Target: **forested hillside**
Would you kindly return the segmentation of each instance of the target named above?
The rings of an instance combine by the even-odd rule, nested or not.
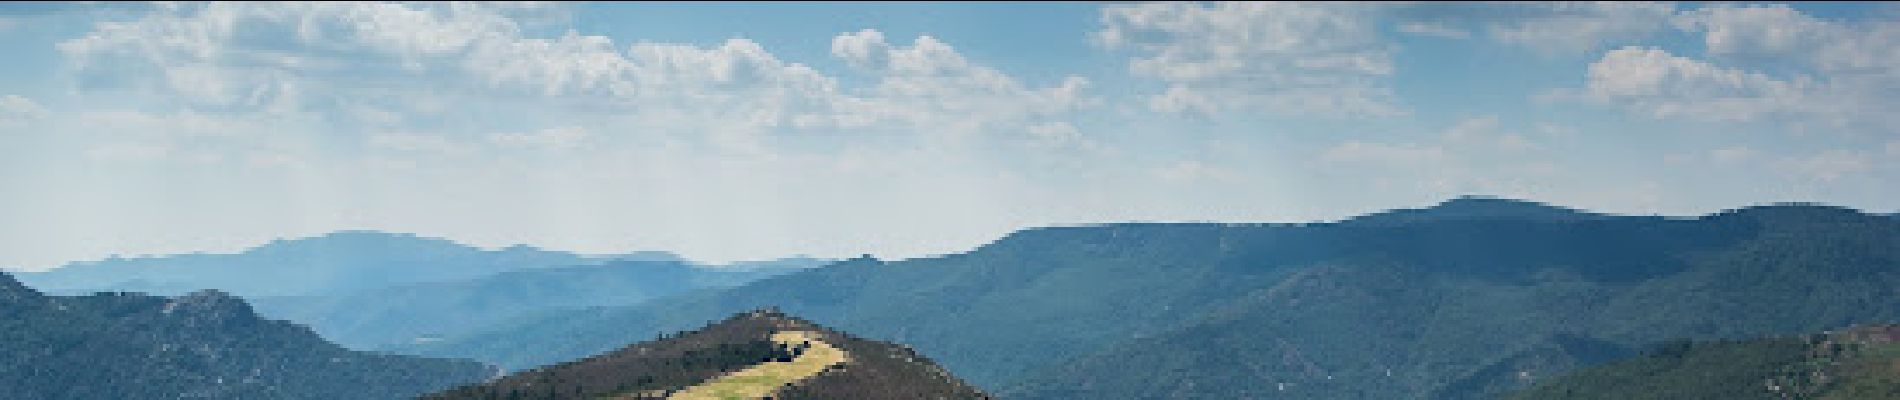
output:
[[[759,384],[774,399],[788,400],[811,399],[979,399],[990,398],[904,346],[856,338],[773,310],[757,310],[738,314],[697,330],[664,335],[654,340],[570,362],[518,373],[487,383],[466,386],[425,398],[430,399],[523,399],[663,398],[716,385]],[[801,358],[818,356],[820,346],[833,358],[813,364],[815,375],[794,377],[763,374],[731,377],[764,364],[787,365],[812,362]],[[783,335],[794,333],[809,339],[795,344],[782,343]]]
[[[326,342],[303,326],[258,318],[244,301],[218,291],[203,291],[172,299],[120,292],[71,297],[45,296],[16,282],[10,275],[0,274],[0,394],[9,399],[402,399],[493,376],[494,369],[475,362],[356,352]]]
[[[1620,399],[1763,399],[1875,400],[1900,398],[1900,326],[1878,325],[1807,335],[1747,340],[1693,341],[1673,341],[1658,345],[1639,357],[1568,373],[1506,397],[1513,400]]]
[[[669,299],[663,304],[543,314],[496,331],[409,349],[422,354],[469,357],[520,369],[582,357],[750,308],[775,305],[869,337],[911,344],[969,381],[1013,398],[1187,398],[1250,393],[1319,398],[1486,398],[1575,368],[1624,356],[1657,341],[1679,338],[1734,338],[1818,331],[1850,324],[1900,319],[1900,305],[1893,302],[1900,279],[1900,222],[1843,208],[1796,204],[1753,207],[1696,218],[1605,216],[1499,199],[1461,199],[1394,218],[1384,216],[1317,224],[1120,224],[1024,230],[967,253],[894,262],[860,259],[756,282],[731,290]]]
[[[252,300],[263,315],[309,325],[327,339],[355,349],[379,349],[479,331],[497,323],[541,311],[568,308],[633,305],[656,298],[695,291],[732,287],[762,278],[792,272],[820,264],[822,260],[792,259],[779,261],[751,263],[750,267],[708,267],[677,261],[612,261],[597,265],[542,267],[500,273],[470,280],[405,284],[324,296],[269,297]]]

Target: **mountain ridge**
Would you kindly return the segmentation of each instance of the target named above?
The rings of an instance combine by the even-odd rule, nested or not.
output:
[[[682,296],[660,305],[592,309],[527,318],[505,329],[448,340],[417,353],[482,359],[514,369],[592,354],[639,339],[640,333],[680,329],[705,317],[771,304],[873,338],[911,344],[975,384],[1007,395],[1040,398],[1022,387],[1097,387],[1096,397],[1137,396],[1108,382],[1152,382],[1123,367],[1128,362],[1187,372],[1179,386],[1158,386],[1156,394],[1281,393],[1267,377],[1314,379],[1331,385],[1286,381],[1314,398],[1390,397],[1442,392],[1450,398],[1471,398],[1514,388],[1507,375],[1484,375],[1495,366],[1541,366],[1540,377],[1595,360],[1600,348],[1633,347],[1669,336],[1713,337],[1799,330],[1900,315],[1900,307],[1876,302],[1900,276],[1877,266],[1900,257],[1900,227],[1892,220],[1818,207],[1770,205],[1692,218],[1629,217],[1552,220],[1511,218],[1442,219],[1393,224],[1339,224],[1133,223],[1022,229],[968,252],[890,262],[852,261],[754,282],[733,290]],[[1238,358],[1220,367],[1273,375],[1213,377],[1207,362],[1165,356],[1206,345],[1211,354],[1299,354],[1329,375],[1303,368],[1251,370]],[[1377,356],[1368,343],[1413,344],[1401,359]],[[1068,373],[1051,368],[1096,359]],[[1216,312],[1253,316],[1236,320],[1215,318]],[[540,337],[561,337],[559,344],[536,341]],[[1809,220],[1805,213],[1837,216]],[[1549,339],[1563,332],[1577,339]]]
[[[1665,399],[1669,398],[1778,399],[1792,398],[1829,400],[1890,399],[1900,396],[1900,325],[1874,324],[1808,334],[1732,340],[1701,341],[1679,340],[1661,343],[1634,357],[1577,370],[1508,394],[1504,399]]]
[[[986,399],[991,397],[957,379],[926,358],[904,346],[860,339],[781,312],[774,308],[763,308],[739,313],[692,331],[681,332],[573,361],[521,372],[480,384],[464,386],[423,398],[428,399],[578,399],[611,396],[618,398],[665,398],[714,384],[722,377],[769,363],[799,363],[798,358],[815,356],[803,348],[774,342],[784,333],[808,335],[839,355],[838,364],[830,365],[807,377],[773,377],[788,380],[771,392],[770,398],[785,400],[806,399]]]
[[[35,399],[156,398],[252,399],[257,398],[298,399],[390,399],[405,398],[480,379],[495,372],[492,367],[466,360],[435,359],[351,351],[327,342],[301,325],[258,317],[243,300],[221,291],[206,290],[168,299],[134,293],[101,293],[85,296],[48,296],[14,282],[9,273],[0,275],[0,351],[0,385],[10,398]]]
[[[752,262],[743,267],[706,267],[679,261],[608,261],[600,264],[536,268],[503,272],[468,280],[410,283],[326,296],[253,298],[262,312],[276,318],[299,321],[312,326],[332,341],[357,349],[381,349],[471,331],[540,310],[629,305],[692,291],[734,287],[749,281],[801,270],[817,260]]]

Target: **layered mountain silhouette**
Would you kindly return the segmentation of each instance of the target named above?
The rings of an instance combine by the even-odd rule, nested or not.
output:
[[[442,239],[371,231],[341,231],[314,237],[276,241],[234,254],[195,254],[133,258],[75,263],[46,272],[20,273],[20,280],[50,293],[139,292],[177,296],[199,289],[215,289],[247,298],[264,316],[307,324],[328,339],[354,349],[374,349],[422,343],[436,338],[463,334],[529,314],[556,309],[630,305],[660,297],[699,290],[722,288],[822,264],[829,261],[802,257],[737,263],[714,267],[690,263],[666,252],[641,252],[603,256],[584,256],[519,245],[489,251]]]
[[[1557,222],[1603,219],[1611,216],[1529,201],[1474,195],[1454,198],[1428,208],[1391,210],[1349,219],[1343,222],[1349,224],[1384,224],[1389,225],[1433,221],[1488,219],[1527,220],[1539,220]]]
[[[436,359],[350,351],[323,340],[305,327],[257,317],[245,302],[220,291],[201,291],[173,298],[124,293],[101,293],[88,296],[46,296],[0,273],[0,398],[17,399],[388,399],[406,398],[480,380],[498,371],[473,361]]]
[[[518,373],[478,385],[472,385],[425,397],[436,399],[731,398],[814,399],[981,399],[990,397],[954,377],[924,357],[903,346],[853,337],[768,308],[735,315],[697,330],[666,336],[584,359]]]
[[[1742,338],[1813,332],[1860,323],[1900,320],[1900,304],[1892,301],[1900,276],[1900,221],[1838,207],[1804,204],[1754,206],[1693,218],[1603,215],[1514,200],[1469,197],[1418,210],[1377,214],[1330,224],[1137,223],[1027,229],[966,253],[891,262],[863,258],[761,280],[728,290],[688,294],[635,306],[543,313],[496,329],[404,351],[484,360],[511,369],[526,369],[596,354],[747,309],[773,305],[869,338],[909,344],[980,387],[1008,398],[1490,398],[1581,367],[1624,357],[1664,340]]]
[[[1733,399],[1737,400],[1760,399],[1900,399],[1900,326],[1881,324],[1806,335],[1742,340],[1664,342],[1637,357],[1568,373],[1505,397],[1509,399]]]
[[[518,246],[489,251],[443,239],[370,231],[342,231],[314,237],[276,241],[233,254],[194,254],[130,258],[115,257],[99,261],[74,263],[44,272],[17,273],[20,280],[45,292],[60,294],[81,294],[103,291],[143,292],[159,295],[177,295],[211,287],[243,297],[327,295],[404,283],[448,281],[472,279],[502,272],[539,267],[579,265],[599,262],[576,254]],[[639,253],[630,257],[660,261],[677,261],[677,257],[663,253]]]
[[[477,331],[509,320],[547,310],[628,305],[692,291],[725,288],[822,264],[822,260],[794,258],[772,262],[755,262],[739,267],[706,267],[678,261],[611,261],[604,264],[537,268],[505,272],[470,280],[403,284],[325,296],[270,297],[254,299],[260,312],[271,317],[307,323],[330,340],[353,348],[370,349],[423,344],[437,338]]]

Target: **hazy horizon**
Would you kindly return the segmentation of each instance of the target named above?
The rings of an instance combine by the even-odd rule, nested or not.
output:
[[[1706,4],[1702,3],[1474,4],[1200,3],[1132,4],[1058,3],[686,4],[668,3],[213,3],[149,4],[7,3],[0,13],[0,172],[0,268],[36,270],[114,255],[232,252],[271,241],[352,229],[412,233],[491,249],[516,244],[587,254],[665,251],[710,264],[791,256],[908,258],[963,251],[1024,227],[1133,221],[1309,222],[1429,205],[1463,194],[1491,195],[1614,214],[1691,216],[1775,202],[1819,202],[1883,214],[1900,209],[1900,117],[1900,52],[1900,8],[1891,3]]]
[[[990,239],[970,246],[941,253],[919,254],[904,256],[886,256],[870,253],[860,253],[829,255],[816,255],[800,253],[753,259],[708,261],[664,249],[629,249],[620,251],[590,252],[556,248],[530,243],[483,244],[470,242],[451,237],[435,236],[410,232],[388,231],[369,229],[343,229],[302,236],[282,236],[224,251],[195,250],[175,253],[116,253],[93,259],[70,260],[48,266],[0,266],[0,271],[39,272],[79,263],[95,262],[113,258],[146,258],[193,254],[234,254],[277,242],[310,239],[344,233],[369,233],[442,240],[487,251],[496,251],[516,246],[525,246],[541,250],[567,252],[589,257],[603,257],[651,252],[672,254],[688,261],[714,266],[723,266],[735,263],[800,258],[840,260],[865,255],[869,255],[887,261],[934,257],[971,251],[981,245],[1023,229],[1122,223],[1328,223],[1390,210],[1430,207],[1434,203],[1414,206],[1398,206],[1352,214],[1336,218],[1294,221],[1131,220],[1084,223],[1059,223],[1015,228],[998,234]],[[1678,218],[1700,217],[1749,207],[1797,204],[1806,205],[1838,206],[1834,204],[1806,202],[1774,202],[1742,205],[1692,214],[1639,214]],[[1626,214],[1579,208],[1527,199],[1506,198],[1479,194],[1467,194],[1445,200],[1474,197],[1523,201],[1593,213],[1633,216],[1638,214]],[[1878,211],[1854,209],[1863,213],[1884,214]]]

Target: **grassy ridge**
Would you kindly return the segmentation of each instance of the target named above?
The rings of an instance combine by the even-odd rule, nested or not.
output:
[[[844,351],[829,344],[809,332],[801,331],[774,332],[771,339],[780,345],[794,350],[795,357],[788,361],[768,361],[680,391],[669,398],[679,400],[753,399],[764,398],[783,387],[816,375],[835,365],[847,362],[848,357]]]

